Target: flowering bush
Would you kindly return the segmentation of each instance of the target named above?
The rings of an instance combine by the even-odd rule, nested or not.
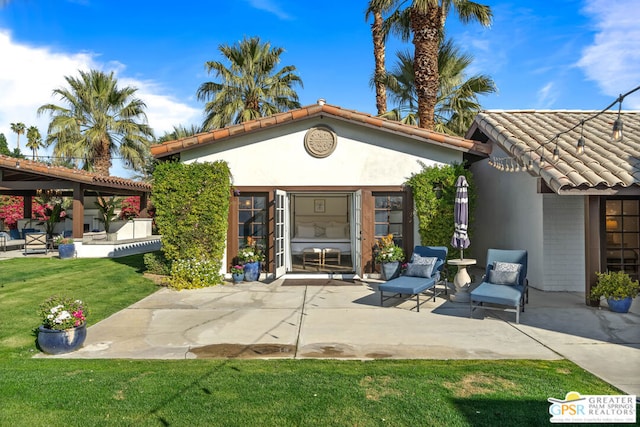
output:
[[[597,277],[597,285],[591,289],[591,297],[598,299],[601,297],[617,299],[624,299],[628,297],[633,297],[637,296],[640,290],[639,281],[633,281],[629,275],[623,271],[618,271],[616,272],[596,273]]]
[[[38,197],[35,197],[33,201],[33,216],[41,221],[38,225],[44,225],[47,236],[52,237],[56,224],[62,221],[67,216],[66,209],[70,207],[72,202],[71,198],[66,198],[59,195],[58,191],[48,190],[38,192]]]
[[[169,280],[170,286],[176,289],[191,289],[211,286],[222,283],[222,277],[219,273],[219,269],[220,265],[210,260],[180,259],[172,262],[171,267],[171,276]]]
[[[237,256],[240,263],[243,264],[254,262],[260,262],[264,261],[264,254],[254,238],[250,236],[247,239],[247,246],[240,249]]]
[[[230,270],[232,274],[242,274],[244,271],[244,266],[242,265],[235,265],[231,267],[231,270]]]
[[[376,262],[380,263],[391,262],[400,262],[404,260],[405,256],[403,249],[398,246],[394,243],[392,234],[388,234],[387,236],[383,237],[376,241],[377,251],[375,251],[375,258]]]
[[[86,320],[88,313],[87,308],[81,300],[75,300],[70,298],[57,296],[52,296],[40,305],[42,324],[45,328],[57,330],[63,330],[68,329],[82,325]]]
[[[140,196],[131,196],[124,199],[121,204],[121,210],[119,215],[119,219],[124,220],[129,220],[138,217],[140,213]]]

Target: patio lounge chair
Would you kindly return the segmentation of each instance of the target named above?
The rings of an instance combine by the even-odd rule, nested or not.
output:
[[[470,318],[475,309],[480,308],[487,310],[495,310],[515,312],[516,316],[516,323],[519,323],[519,313],[525,309],[525,303],[528,303],[528,289],[527,268],[528,254],[526,250],[512,250],[488,249],[486,271],[482,283],[470,292]],[[519,265],[519,270],[515,274],[516,265]]]
[[[40,252],[48,253],[47,238],[46,233],[42,232],[43,233],[35,232],[25,234],[24,254]]]
[[[448,251],[447,247],[416,246],[412,256],[410,266],[405,273],[401,276],[383,283],[378,286],[380,293],[380,305],[383,306],[384,301],[393,298],[398,298],[406,295],[411,299],[415,294],[416,300],[416,311],[419,312],[420,306],[419,298],[421,293],[431,289],[431,295],[434,301],[437,295],[441,294],[442,292],[447,293],[447,285],[445,280],[441,279],[441,272],[445,264]],[[416,260],[417,256],[430,258],[431,257],[437,258],[429,275],[420,275],[420,273],[412,273],[412,263]],[[441,283],[445,286],[439,291],[436,286]],[[384,292],[393,294],[385,297]],[[416,271],[419,271],[421,266],[418,265]],[[415,276],[411,274],[418,274]]]

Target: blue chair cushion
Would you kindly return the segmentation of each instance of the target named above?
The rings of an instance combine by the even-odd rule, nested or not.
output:
[[[479,301],[496,304],[512,306],[514,307],[519,305],[524,287],[518,285],[514,286],[510,285],[498,285],[486,282],[484,282],[470,292],[470,297],[472,301]]]
[[[378,286],[379,291],[384,292],[389,292],[413,295],[420,293],[434,286],[439,278],[439,273],[430,278],[402,276],[391,280]]]
[[[10,228],[9,233],[11,239],[19,239],[23,238],[21,236],[20,230],[16,229],[11,229]]]

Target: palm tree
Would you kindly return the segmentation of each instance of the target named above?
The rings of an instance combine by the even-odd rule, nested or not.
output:
[[[365,19],[369,20],[369,16],[373,16],[373,21],[371,28],[373,43],[374,62],[375,66],[373,81],[376,93],[376,106],[378,115],[384,115],[387,111],[387,97],[385,85],[383,81],[386,73],[385,62],[386,39],[388,34],[384,26],[383,12],[387,12],[394,2],[390,0],[383,3],[371,0],[365,12]]]
[[[465,71],[472,64],[473,56],[469,54],[463,54],[450,39],[441,43],[438,56],[438,65],[439,83],[438,96],[434,114],[434,130],[448,134],[462,136],[471,125],[475,116],[481,109],[477,96],[496,92],[495,82],[488,76],[479,74],[467,78]],[[394,101],[398,103],[398,107],[388,112],[383,117],[415,125],[420,124],[415,111],[418,103],[414,80],[414,70],[413,59],[409,51],[396,53],[398,60],[393,70],[386,76],[385,81]]]
[[[146,124],[147,119],[144,110],[146,106],[140,99],[133,97],[138,89],[129,87],[118,88],[113,72],[108,74],[95,70],[87,72],[79,71],[81,78],[64,77],[71,89],[63,88],[56,89],[52,92],[66,103],[67,107],[50,104],[39,107],[38,114],[49,112],[52,118],[48,130],[47,145],[55,144],[53,152],[56,157],[80,159],[84,162],[82,167],[107,176],[112,163],[112,155],[118,155],[123,161],[125,166],[136,171],[143,166],[154,131]]]
[[[20,146],[19,141],[21,133],[22,134],[24,134],[26,127],[24,123],[23,123],[17,122],[19,123],[12,123],[10,124],[11,128],[12,131],[17,134],[17,149],[19,152]]]
[[[193,124],[188,128],[182,125],[173,126],[173,131],[169,132],[165,132],[165,134],[158,138],[158,143],[175,140],[186,137],[195,135],[204,131],[201,128]]]
[[[204,64],[208,73],[215,72],[216,77],[220,78],[220,82],[204,82],[197,91],[197,99],[207,101],[205,108],[206,117],[202,125],[203,130],[209,130],[243,122],[257,118],[300,107],[294,86],[303,84],[300,77],[294,73],[297,69],[293,66],[286,66],[277,71],[276,67],[284,50],[276,47],[272,48],[270,43],[261,43],[258,37],[245,39],[233,45],[220,45],[218,49],[229,63],[229,68],[219,61],[209,61]]]
[[[492,19],[492,13],[489,6],[465,0],[394,0],[394,12],[389,16],[390,27],[406,41],[413,35],[415,84],[418,102],[418,120],[421,127],[434,130],[435,106],[437,101],[439,85],[438,68],[438,52],[448,14],[452,7],[457,13],[460,20],[465,24],[475,20],[484,26],[489,26]],[[389,0],[370,0],[375,7],[383,7]]]
[[[32,150],[32,160],[36,160],[38,156],[38,148],[43,147],[42,138],[38,128],[35,126],[30,126],[27,130],[27,137],[28,141],[26,146]]]

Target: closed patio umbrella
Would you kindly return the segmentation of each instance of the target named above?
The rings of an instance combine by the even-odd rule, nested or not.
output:
[[[454,206],[454,224],[455,222],[454,233],[451,242],[452,248],[460,249],[461,253],[460,258],[464,258],[463,254],[465,248],[469,247],[470,243],[467,230],[468,228],[468,194],[467,192],[468,184],[464,176],[459,176],[456,182],[456,194]]]

